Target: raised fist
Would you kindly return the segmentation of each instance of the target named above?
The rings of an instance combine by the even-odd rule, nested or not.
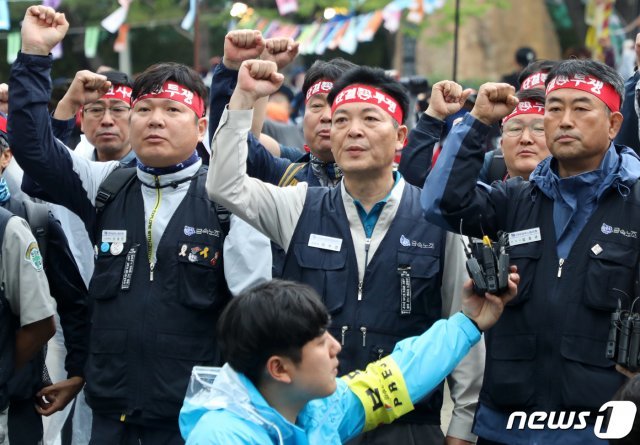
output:
[[[272,38],[266,40],[265,48],[261,56],[261,60],[269,60],[274,62],[277,64],[278,70],[281,70],[291,63],[297,56],[299,47],[299,43],[295,42],[290,38]]]
[[[474,107],[470,114],[487,125],[491,125],[511,113],[518,103],[518,99],[515,95],[515,88],[507,83],[490,83],[482,84],[479,90]]]
[[[225,37],[223,63],[228,69],[239,70],[240,66],[245,60],[258,59],[265,49],[265,42],[259,30],[235,30],[228,33]]]
[[[21,33],[22,45],[21,49],[23,53],[35,55],[48,55],[53,48],[63,39],[69,29],[69,24],[63,13],[56,12],[53,8],[44,6],[30,6],[26,11],[22,25]]]

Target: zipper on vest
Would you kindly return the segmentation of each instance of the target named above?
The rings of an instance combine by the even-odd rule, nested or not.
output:
[[[147,226],[147,241],[148,259],[150,267],[150,281],[153,281],[154,275],[155,262],[153,259],[153,250],[152,229],[153,223],[160,204],[161,196],[161,189],[157,187],[159,187],[159,177],[155,175],[156,193],[156,201],[154,207],[151,212]]]
[[[558,270],[557,277],[560,278],[562,274],[562,269],[565,259],[561,258],[559,260],[559,265]]]
[[[366,340],[367,328],[363,326],[359,328],[362,333],[362,346],[365,347],[366,345]]]
[[[344,346],[346,333],[350,327],[345,325],[346,326],[342,326],[341,331],[341,345]]]
[[[369,250],[371,243],[371,238],[366,238],[365,243],[365,261],[364,265],[365,275],[366,273],[366,269],[368,265],[368,258]],[[363,276],[363,280],[359,281],[358,286],[357,298],[359,302],[360,301],[362,300],[363,294],[364,277]]]

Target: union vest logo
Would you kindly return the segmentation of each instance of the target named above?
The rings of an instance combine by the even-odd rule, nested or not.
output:
[[[605,223],[603,223],[601,227],[601,232],[606,235],[611,234],[613,231],[613,227]]]
[[[191,236],[195,234],[195,228],[190,226],[184,226],[184,234],[187,236]]]
[[[403,235],[401,235],[400,240],[400,244],[403,246],[408,247],[411,245],[411,241]]]

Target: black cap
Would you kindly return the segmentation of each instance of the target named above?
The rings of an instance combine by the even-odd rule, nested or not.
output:
[[[516,51],[515,56],[516,61],[520,66],[525,67],[530,63],[536,60],[536,54],[534,50],[528,47],[521,47]]]

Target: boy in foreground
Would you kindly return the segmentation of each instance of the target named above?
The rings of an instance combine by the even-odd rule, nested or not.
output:
[[[413,409],[413,404],[428,394],[444,379],[480,338],[482,332],[495,324],[507,303],[515,296],[520,276],[512,271],[509,277],[509,289],[501,298],[487,293],[483,298],[472,293],[470,280],[465,286],[463,297],[463,312],[438,322],[422,335],[400,341],[390,355],[370,364],[365,371],[355,371],[336,379],[341,344],[328,333],[329,315],[316,293],[307,285],[275,280],[252,289],[231,302],[221,316],[218,327],[221,350],[227,361],[206,396],[186,400],[180,415],[180,429],[188,445],[235,444],[316,444],[320,445],[340,444],[383,423],[389,423]]]

